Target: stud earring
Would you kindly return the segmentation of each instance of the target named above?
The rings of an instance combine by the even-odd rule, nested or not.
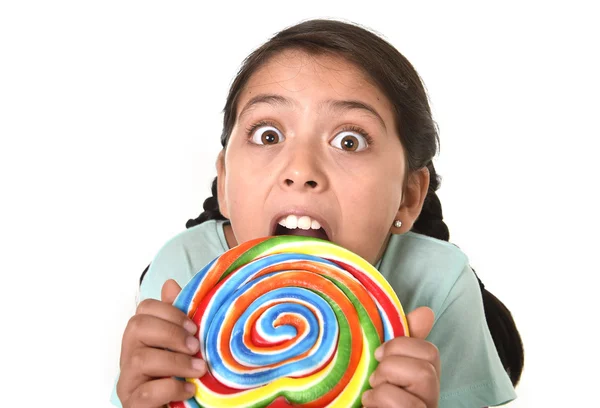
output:
[[[393,225],[395,226],[393,227],[400,228],[402,226],[402,222],[399,220],[395,220]]]

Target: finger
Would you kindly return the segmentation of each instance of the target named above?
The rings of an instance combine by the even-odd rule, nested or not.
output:
[[[134,316],[130,319],[125,331],[123,338],[121,357],[121,366],[128,364],[128,361],[137,348],[144,347],[148,347],[165,348],[169,350],[186,354],[196,354],[199,350],[199,340],[182,327],[173,323],[151,315],[142,314]]]
[[[168,279],[163,285],[161,291],[161,300],[169,304],[173,304],[174,301],[181,290],[181,288],[174,279]]]
[[[192,398],[195,394],[195,385],[189,382],[177,380],[173,378],[164,378],[147,382],[135,389],[127,399],[123,403],[123,408],[156,408],[161,407],[173,401],[183,401]]]
[[[207,365],[202,359],[190,357],[190,356],[165,350],[149,348],[138,348],[124,366],[122,367],[119,379],[119,387],[121,392],[127,395],[144,383],[154,378],[161,377],[199,378],[205,375],[207,370]]]
[[[433,326],[435,318],[433,311],[427,307],[419,307],[407,315],[407,319],[409,328],[410,336],[415,337],[421,339],[425,339],[429,334]]]
[[[439,352],[438,348],[432,343],[420,339],[408,337],[398,337],[384,343],[375,350],[375,358],[381,362],[393,356],[402,356],[409,357],[426,361],[433,365],[437,373],[441,373],[441,366]]]
[[[134,353],[125,366],[122,375],[125,375],[125,380],[128,380],[127,376],[129,372],[137,376],[143,375],[149,377],[170,377],[172,376],[186,378],[199,378],[206,374],[207,368],[206,362],[199,358],[195,358],[188,355],[165,350],[150,348],[138,348]]]
[[[197,328],[196,324],[183,312],[170,304],[153,299],[146,299],[137,306],[136,315],[142,314],[154,316],[181,326],[192,334],[196,332]]]
[[[365,408],[392,408],[396,407],[411,408],[427,408],[426,403],[403,389],[387,383],[385,383],[377,387],[367,391],[362,396],[362,403]]]
[[[439,374],[431,363],[427,361],[408,357],[398,356],[392,356],[381,362],[371,376],[369,382],[372,387],[376,388],[386,383],[401,387],[421,400],[427,403],[427,406],[434,405],[438,398],[439,390]]]

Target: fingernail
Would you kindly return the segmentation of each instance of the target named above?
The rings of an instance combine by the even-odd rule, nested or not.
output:
[[[196,392],[196,388],[195,384],[188,382],[187,381],[184,387],[186,392],[193,393],[195,394]]]
[[[186,344],[188,348],[192,353],[196,353],[198,351],[199,347],[199,340],[193,336],[189,336],[186,341]]]
[[[365,391],[362,395],[362,400],[361,398],[363,405],[369,404],[368,403],[368,399],[369,401],[372,392],[369,390],[370,391]]]
[[[185,320],[184,323],[184,328],[191,334],[195,334],[197,327],[195,323],[190,320]]]
[[[377,348],[374,353],[374,356],[376,360],[380,361],[383,356],[383,345]]]
[[[375,376],[375,373],[371,374],[371,375],[369,379],[369,384],[373,387],[374,380]]]
[[[192,361],[192,366],[195,370],[204,372],[206,369],[206,364],[204,360],[196,358],[193,358]]]

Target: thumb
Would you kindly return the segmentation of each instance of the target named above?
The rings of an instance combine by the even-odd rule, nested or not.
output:
[[[173,304],[173,303],[180,292],[181,288],[174,279],[169,279],[163,284],[161,292],[161,300],[166,303]]]
[[[406,316],[407,318],[409,328],[410,336],[421,339],[425,339],[429,334],[433,326],[435,317],[433,312],[430,308],[426,307],[419,307],[411,312]]]

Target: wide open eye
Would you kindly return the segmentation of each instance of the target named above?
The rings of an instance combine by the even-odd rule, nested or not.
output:
[[[330,144],[334,147],[338,148],[345,151],[354,152],[361,151],[367,148],[369,144],[366,135],[361,134],[361,132],[344,130],[337,135],[331,142]]]
[[[261,145],[274,145],[283,142],[285,138],[280,131],[273,126],[267,125],[259,125],[253,131],[251,137],[251,141],[256,144]]]

